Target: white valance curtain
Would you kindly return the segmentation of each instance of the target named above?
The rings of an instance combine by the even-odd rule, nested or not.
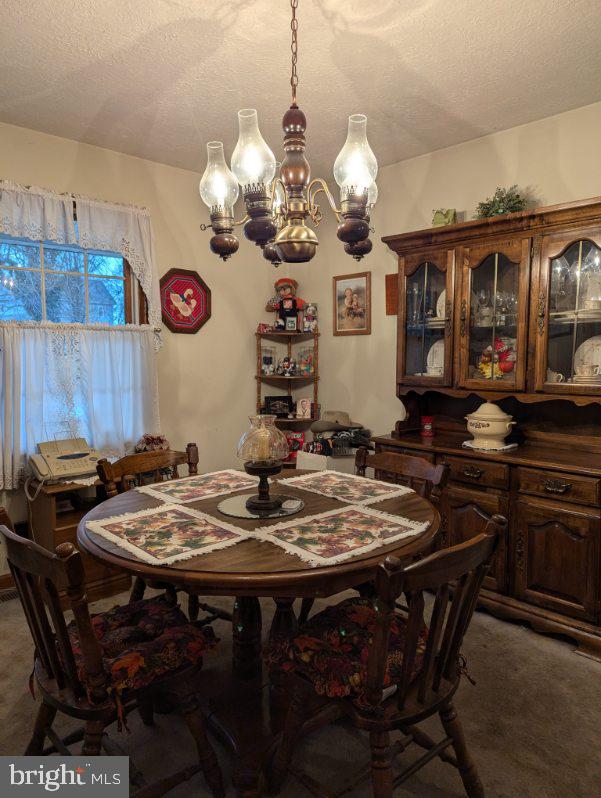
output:
[[[26,472],[28,455],[36,451],[37,443],[49,440],[83,437],[96,448],[119,455],[132,448],[143,433],[159,431],[156,358],[153,329],[148,326],[129,325],[122,327],[21,323],[0,323],[0,431],[2,438],[0,465],[0,489],[8,490],[19,487]]]
[[[77,240],[73,216],[73,201],[70,195],[61,195],[35,187],[28,188],[3,179],[0,183],[0,233],[14,237],[22,237],[40,241],[51,241],[63,244],[77,244]]]
[[[149,323],[157,328],[161,319],[158,275],[154,266],[154,242],[149,212],[144,209],[87,199],[75,195],[77,221],[78,243],[83,248],[116,252],[122,255],[129,263],[147,299]]]
[[[0,180],[0,234],[118,253],[127,259],[147,299],[149,325],[114,326],[25,322],[0,322],[0,491],[19,487],[26,472],[28,455],[35,453],[38,442],[56,439],[83,437],[96,448],[122,454],[132,447],[142,434],[159,432],[156,349],[159,344],[160,305],[158,275],[154,259],[154,240],[149,212],[144,209],[98,201]],[[74,224],[74,202],[77,220]]]
[[[89,199],[80,195],[60,194],[36,187],[23,186],[10,181],[0,180],[0,234],[65,244],[77,245],[83,248],[120,253],[129,263],[147,300],[149,324],[157,328],[161,320],[159,282],[154,255],[154,239],[149,211],[144,208]],[[75,203],[77,227],[73,217],[73,203]]]

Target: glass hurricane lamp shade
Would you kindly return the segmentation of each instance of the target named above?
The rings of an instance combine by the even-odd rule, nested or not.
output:
[[[227,166],[225,161],[222,141],[212,141],[207,144],[207,165],[200,182],[199,187],[200,196],[210,210],[211,225],[215,234],[210,241],[210,249],[225,261],[238,250],[239,244],[237,237],[233,235],[234,217],[233,208],[238,198],[239,192],[237,180]]]
[[[276,415],[260,415],[249,417],[251,428],[244,433],[239,442],[237,452],[238,457],[244,461],[245,471],[254,476],[259,476],[258,494],[249,496],[246,502],[247,508],[253,512],[267,512],[282,506],[282,498],[278,496],[270,496],[268,476],[274,476],[282,470],[282,461],[287,458],[289,451],[288,443],[286,437],[275,425]]]
[[[243,109],[238,112],[239,128],[239,137],[232,156],[231,168],[243,191],[246,208],[249,219],[244,226],[245,237],[262,247],[274,237],[277,231],[272,211],[271,195],[272,185],[276,170],[275,156],[264,140],[259,129],[256,109]]]
[[[375,181],[378,171],[378,166],[376,158],[367,140],[367,117],[362,114],[354,114],[349,116],[347,138],[344,145],[336,159],[333,171],[334,177],[341,190],[341,201],[350,193],[361,194],[366,192]]]
[[[359,260],[372,248],[365,243],[359,244],[368,240],[369,228],[367,207],[370,187],[375,184],[378,168],[377,160],[366,138],[367,116],[360,114],[354,114],[349,117],[347,139],[334,164],[334,177],[340,189],[342,219],[337,230],[337,237],[346,244],[345,251]]]
[[[250,427],[242,436],[239,441],[237,451],[237,457],[247,463],[280,463],[288,457],[289,449],[286,437],[275,425],[276,415],[258,415],[249,417]]]
[[[238,198],[239,190],[236,178],[227,166],[224,156],[223,143],[218,141],[212,141],[207,143],[207,165],[200,181],[199,188],[200,195],[203,201],[210,209],[219,208],[229,211],[229,215],[233,216],[233,208]]]
[[[232,156],[231,169],[243,190],[245,194],[250,187],[269,187],[274,177],[276,168],[276,160],[274,155],[263,138],[259,129],[257,111],[253,109],[243,109],[238,112],[239,130],[239,137]]]

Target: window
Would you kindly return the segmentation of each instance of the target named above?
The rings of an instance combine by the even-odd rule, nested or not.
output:
[[[136,322],[145,314],[136,312],[140,295],[128,264],[120,255],[46,243],[38,243],[20,239],[0,237],[0,321],[28,321],[119,325]]]

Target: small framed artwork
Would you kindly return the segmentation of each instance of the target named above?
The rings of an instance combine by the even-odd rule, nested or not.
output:
[[[370,272],[363,272],[354,274],[333,276],[333,303],[334,335],[354,335],[371,333],[371,301]]]
[[[312,418],[312,400],[311,396],[306,398],[298,398],[296,405],[296,414],[297,418],[310,419]]]
[[[293,317],[286,317],[285,324],[285,328],[286,332],[298,332],[298,321],[296,316]]]
[[[173,268],[160,278],[160,293],[163,324],[173,333],[180,333],[195,334],[211,317],[211,291],[197,272],[192,270]]]
[[[266,396],[264,401],[265,407],[265,413],[269,415],[274,415],[280,418],[286,418],[294,412],[294,403],[291,396],[279,395],[277,396]]]

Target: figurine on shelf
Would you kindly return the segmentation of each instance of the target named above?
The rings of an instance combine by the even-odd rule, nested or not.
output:
[[[266,306],[267,312],[276,312],[276,321],[275,326],[277,331],[294,332],[299,332],[299,314],[305,307],[305,301],[296,296],[298,285],[297,281],[291,278],[281,278],[275,282],[275,288],[276,294],[273,298],[269,300]]]
[[[515,339],[496,337],[493,346],[489,345],[483,351],[477,367],[478,371],[487,379],[502,379],[504,375],[509,374],[514,370],[516,357],[515,348]]]
[[[314,372],[313,349],[302,349],[299,354],[298,370],[301,376],[311,376]]]
[[[276,371],[277,375],[282,376],[296,376],[297,372],[297,365],[296,361],[292,358],[286,356],[279,361]]]
[[[317,305],[311,302],[306,304],[304,309],[303,324],[303,332],[308,333],[313,333],[317,332]]]
[[[259,323],[257,327],[257,333],[264,334],[266,334],[274,331],[274,325],[265,323]]]

